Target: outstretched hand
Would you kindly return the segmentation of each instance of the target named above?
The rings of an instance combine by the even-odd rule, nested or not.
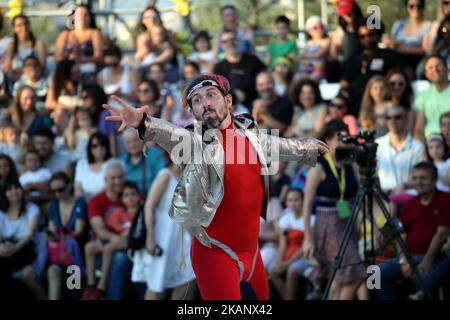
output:
[[[124,102],[123,100],[118,97],[113,95],[111,98],[122,106],[122,110],[114,107],[108,104],[103,104],[103,107],[111,112],[111,116],[106,116],[105,119],[111,121],[121,121],[121,124],[119,128],[119,132],[123,131],[126,127],[133,128],[138,127],[143,117],[143,115],[147,110],[147,106],[136,108],[133,107]]]

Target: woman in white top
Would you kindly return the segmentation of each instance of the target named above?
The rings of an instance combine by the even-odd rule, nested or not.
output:
[[[136,85],[137,76],[134,70],[131,70],[130,66],[126,64],[121,64],[122,58],[122,52],[117,46],[113,46],[103,51],[105,69],[104,67],[97,76],[97,82],[104,90],[107,95],[115,95],[127,101],[134,101],[136,97],[134,93],[136,91],[137,83]]]
[[[36,39],[31,29],[31,25],[28,17],[24,15],[17,15],[12,20],[12,26],[14,33],[14,39],[8,46],[4,63],[3,64],[3,71],[9,75],[14,82],[22,76],[22,69],[25,58],[31,55],[37,56],[44,71],[45,69],[47,50],[43,41]]]
[[[181,168],[177,166],[167,159],[170,164],[169,168],[163,169],[159,172],[153,183],[148,195],[145,206],[146,246],[134,253],[133,261],[132,282],[147,282],[146,300],[162,299],[165,290],[172,289],[171,299],[192,299],[195,287],[193,282],[195,278],[190,261],[190,247],[191,237],[185,230],[181,229],[168,215],[173,195],[182,172]]]
[[[6,184],[1,194],[0,207],[0,283],[2,283],[2,290],[8,289],[8,282],[16,275],[33,290],[39,288],[32,265],[36,257],[35,245],[33,241],[38,227],[39,212],[39,208],[34,204],[26,202],[23,188],[17,180],[12,180]]]
[[[111,153],[108,138],[104,135],[98,132],[96,132],[90,136],[87,148],[87,158],[83,158],[77,161],[75,169],[75,193],[78,198],[82,196],[87,200],[94,195],[104,189],[105,183],[102,168],[103,163],[111,157]]]

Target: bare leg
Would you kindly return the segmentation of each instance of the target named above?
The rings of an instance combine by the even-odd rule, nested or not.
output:
[[[365,282],[363,281],[359,287],[357,291],[357,294],[358,300],[369,300],[369,293]]]
[[[288,268],[287,272],[286,281],[286,289],[285,287],[286,294],[286,299],[289,300],[294,300],[296,297],[298,290],[300,275],[297,271],[297,270],[292,267],[292,265]]]
[[[145,294],[145,300],[161,300],[163,296],[163,294],[154,292],[149,290],[147,290]]]
[[[85,249],[86,266],[87,280],[87,284],[90,286],[94,286],[96,282],[95,272],[96,268],[96,255],[102,251],[102,247],[103,247],[102,243],[98,240],[94,241],[92,241],[86,244]]]
[[[24,269],[23,268],[20,276],[22,282],[24,282],[32,292],[33,292],[37,299],[42,300],[47,300],[48,298],[43,287],[42,286],[39,282],[33,269],[31,265],[27,265]]]
[[[273,272],[269,271],[270,273],[270,281],[279,294],[280,294],[281,298],[285,300],[286,299],[286,295],[285,282],[282,276],[284,275]]]
[[[340,292],[339,299],[342,300],[352,300],[355,298],[356,294],[356,292],[361,283],[359,281],[351,284],[349,284],[343,285],[341,290]]]
[[[339,300],[340,296],[340,294],[342,286],[334,281],[333,281],[331,286],[328,299],[333,300]]]
[[[196,295],[197,285],[196,281],[194,280],[173,289],[170,300],[194,300]]]
[[[61,270],[59,266],[53,264],[49,267],[47,271],[48,283],[48,294],[49,300],[60,300],[61,296],[61,275]]]
[[[112,259],[113,253],[119,250],[126,249],[126,245],[125,241],[121,241],[119,242],[111,242],[107,244],[103,247],[102,256],[102,275],[100,279],[97,287],[101,290],[105,290],[106,289],[109,278],[109,274],[111,266]]]

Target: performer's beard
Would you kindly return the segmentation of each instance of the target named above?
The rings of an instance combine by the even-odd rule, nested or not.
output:
[[[218,115],[216,111],[210,111],[212,110],[208,111],[211,112],[211,116],[204,118],[204,122],[209,129],[216,129],[220,126],[221,122],[226,118],[224,117],[221,119],[219,115]]]

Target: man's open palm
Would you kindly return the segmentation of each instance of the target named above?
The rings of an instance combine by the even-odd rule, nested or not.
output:
[[[121,124],[118,130],[121,132],[127,127],[134,128],[138,127],[143,117],[143,115],[147,110],[147,106],[136,108],[132,107],[127,104],[121,99],[116,96],[111,96],[111,98],[122,106],[122,110],[114,107],[108,104],[104,104],[103,107],[111,112],[111,116],[106,116],[105,119],[111,121],[121,121]]]

